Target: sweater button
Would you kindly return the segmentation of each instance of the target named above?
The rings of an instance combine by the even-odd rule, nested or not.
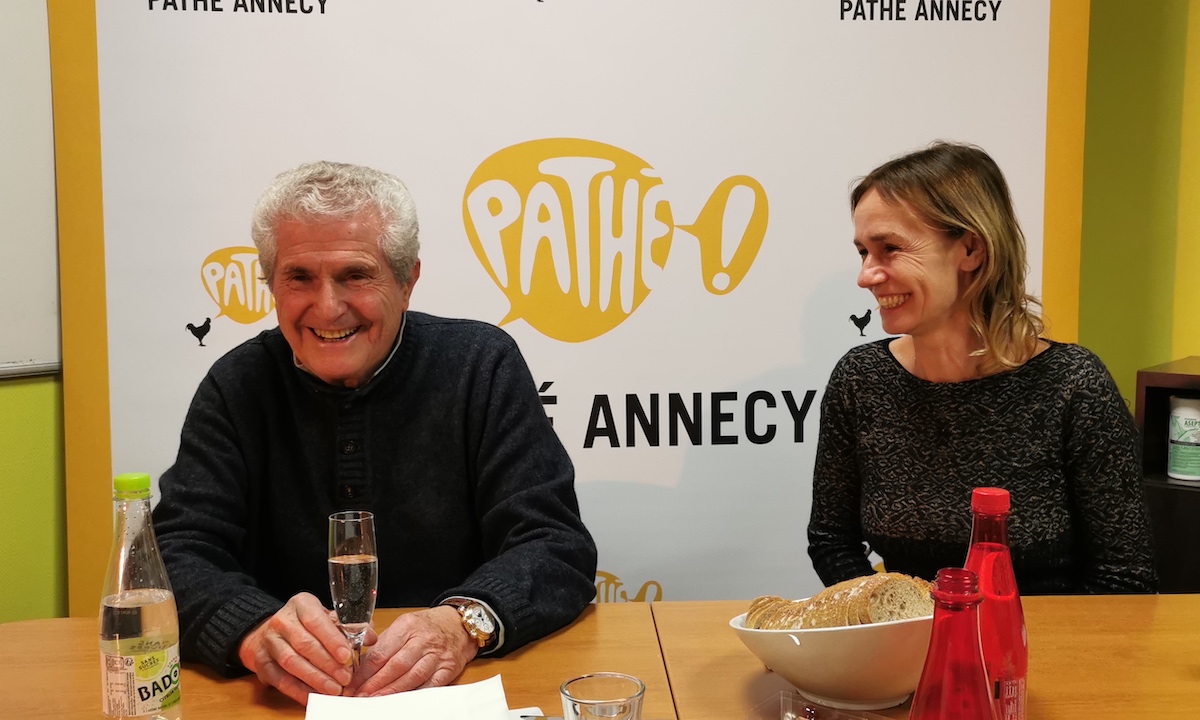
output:
[[[342,442],[340,450],[342,454],[348,455],[356,453],[358,451],[359,447],[358,443],[354,440],[346,440]]]
[[[356,494],[355,488],[350,485],[343,485],[340,489],[340,494],[342,498],[347,499],[353,499]]]

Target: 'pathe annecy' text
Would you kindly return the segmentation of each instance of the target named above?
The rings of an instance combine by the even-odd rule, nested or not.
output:
[[[148,10],[168,10],[202,12],[224,12],[228,9],[233,12],[295,14],[325,14],[327,0],[148,0]]]
[[[863,21],[951,21],[967,22],[997,21],[1002,0],[840,0],[840,20]]]

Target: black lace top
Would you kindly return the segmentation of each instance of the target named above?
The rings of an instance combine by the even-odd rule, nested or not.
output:
[[[933,579],[938,568],[963,565],[971,530],[970,495],[975,486],[997,486],[1011,491],[1010,540],[1019,588],[1023,594],[1154,591],[1156,584],[1151,536],[1142,488],[1137,436],[1130,414],[1101,360],[1081,346],[1056,343],[1014,371],[960,383],[932,383],[913,376],[890,354],[890,339],[855,347],[836,365],[822,401],[820,433],[814,475],[812,512],[808,530],[809,552],[816,570],[826,585],[870,572],[864,543],[879,554],[888,569]]]

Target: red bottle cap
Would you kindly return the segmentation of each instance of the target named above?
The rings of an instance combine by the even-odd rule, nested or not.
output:
[[[1011,506],[1009,491],[1000,488],[983,487],[972,490],[972,510],[979,513],[988,514],[1000,514],[1009,512]]]
[[[952,602],[977,602],[981,599],[978,577],[974,571],[962,568],[944,568],[939,570],[934,581],[931,585],[931,596],[935,599]]]

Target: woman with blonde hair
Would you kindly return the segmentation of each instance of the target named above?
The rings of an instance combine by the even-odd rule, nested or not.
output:
[[[1026,251],[1005,178],[992,158],[975,146],[939,142],[887,162],[859,181],[851,192],[855,246],[863,261],[857,283],[876,297],[882,326],[893,337],[853,348],[835,366],[823,398],[808,537],[813,567],[827,585],[871,572],[867,549],[874,550],[890,570],[932,579],[939,568],[963,565],[970,536],[972,488],[998,486],[1011,492],[1010,543],[1021,593],[1153,592],[1157,583],[1133,420],[1104,364],[1084,347],[1045,340],[1037,301],[1025,291]]]

